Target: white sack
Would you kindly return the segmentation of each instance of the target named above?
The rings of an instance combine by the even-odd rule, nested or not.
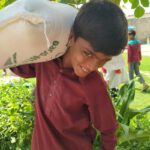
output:
[[[39,62],[51,60],[64,54],[66,49],[66,46],[73,22],[76,15],[77,11],[76,9],[68,5],[54,2],[51,2],[47,0],[19,0],[4,8],[0,13],[0,69],[19,65],[24,64]]]

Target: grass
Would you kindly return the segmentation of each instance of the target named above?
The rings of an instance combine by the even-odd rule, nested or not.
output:
[[[142,85],[140,83],[136,82],[136,89],[135,98],[132,104],[131,105],[132,108],[140,109],[145,107],[149,105],[150,105],[150,89],[149,87],[148,91],[143,93],[144,92],[141,92]],[[143,56],[142,59],[140,67],[140,70],[147,84],[150,85],[150,56]],[[123,55],[125,62],[127,59],[126,53],[125,52]],[[126,69],[127,67],[127,62],[126,64]]]

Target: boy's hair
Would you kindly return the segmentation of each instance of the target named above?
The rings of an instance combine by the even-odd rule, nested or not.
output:
[[[136,34],[135,30],[131,30],[127,33],[130,35],[135,36]]]
[[[121,9],[115,4],[111,2],[106,0],[101,0],[103,1],[92,1],[83,5],[75,19],[75,21],[73,27],[73,31],[75,35],[75,38],[81,37],[88,41],[94,49],[95,51],[104,53],[104,54],[112,56],[120,54],[122,50],[123,50],[127,43],[128,34],[127,25],[127,21],[125,16]]]

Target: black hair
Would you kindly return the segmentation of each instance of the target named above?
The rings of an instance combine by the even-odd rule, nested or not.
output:
[[[105,0],[101,0],[103,1],[92,1],[84,4],[79,11],[78,15],[76,16],[75,21],[73,27],[73,31],[75,35],[75,38],[81,37],[88,41],[94,49],[95,51],[104,53],[105,54],[112,56],[120,54],[122,50],[123,50],[127,43],[128,36],[128,32],[127,28],[128,24],[125,16],[123,12],[117,5],[112,2]]]
[[[136,35],[136,31],[135,30],[131,30],[127,33],[130,35],[136,36],[134,35]]]

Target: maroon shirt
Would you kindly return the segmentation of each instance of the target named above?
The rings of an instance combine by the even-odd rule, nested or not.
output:
[[[134,39],[129,41],[127,46],[128,58],[128,62],[140,62],[141,58],[141,45],[139,41],[139,40]]]
[[[89,75],[85,78],[78,78],[74,73],[72,69],[63,69],[61,66],[61,62],[57,60],[47,62],[21,66],[10,69],[14,72],[19,76],[27,78],[36,76],[37,80],[37,86],[35,106],[35,121],[33,134],[32,141],[32,150],[92,150],[92,142],[95,136],[95,131],[92,126],[94,125],[97,129],[99,129],[102,135],[101,138],[101,143],[104,150],[114,150],[116,142],[115,132],[117,125],[113,106],[110,98],[108,93],[106,89],[106,85],[104,81],[98,72],[94,72]]]

